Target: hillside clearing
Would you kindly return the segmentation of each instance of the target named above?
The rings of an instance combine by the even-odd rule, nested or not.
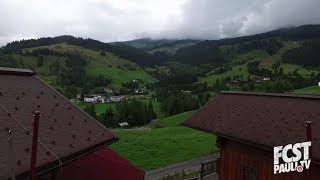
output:
[[[119,69],[115,68],[107,67],[96,67],[94,68],[88,68],[87,71],[88,74],[97,76],[98,75],[102,75],[107,78],[112,79],[112,83],[116,85],[121,85],[121,83],[123,83],[131,81],[135,79],[142,79],[144,83],[147,83],[156,82],[157,80],[142,70],[138,70],[132,71]]]
[[[196,44],[194,43],[185,43],[183,44],[177,44],[173,46],[167,47],[163,47],[151,50],[152,51],[148,51],[148,53],[155,54],[153,53],[160,52],[166,52],[166,53],[174,55],[178,49],[179,50],[181,48],[190,46]]]
[[[44,46],[40,46],[29,48],[24,49],[24,51],[31,51],[35,49],[45,48],[48,49],[53,50],[57,52],[65,52],[70,53],[79,54],[84,57],[85,57],[90,60],[88,67],[108,66],[115,67],[127,65],[137,66],[136,64],[130,61],[123,59],[120,58],[112,54],[107,52],[105,56],[102,56],[99,52],[84,48],[79,46],[71,45],[64,43],[59,43],[61,44],[56,44]]]
[[[250,75],[251,77],[254,77],[254,75],[251,75],[248,72],[247,64],[242,64],[244,65],[240,65],[234,66],[233,65],[232,70],[228,71],[225,72],[220,74],[216,74],[204,77],[199,79],[200,82],[206,82],[209,86],[213,86],[217,79],[224,79],[228,77],[239,76],[243,76],[244,80],[245,79]]]
[[[287,42],[283,42],[283,47],[275,54],[271,56],[263,50],[254,50],[247,53],[235,55],[236,57],[232,62],[240,61],[241,62],[247,62],[251,61],[256,60],[260,61],[259,68],[265,68],[274,71],[272,68],[272,65],[278,62],[282,62],[282,55],[287,51],[294,48],[300,47],[300,43],[292,41]],[[235,75],[242,75],[245,80],[249,76],[254,77],[256,76],[248,74],[247,63],[244,64],[232,66],[232,69],[221,74],[214,75],[210,75],[199,79],[200,82],[207,82],[210,87],[214,84],[217,79],[224,79],[227,77],[232,77]],[[307,69],[300,65],[281,63],[279,68],[282,67],[285,74],[291,73],[296,70],[300,74],[304,77],[306,77],[312,73],[316,73],[318,71]],[[221,46],[220,48],[224,51],[228,51],[228,49],[232,49],[233,45],[227,46]]]

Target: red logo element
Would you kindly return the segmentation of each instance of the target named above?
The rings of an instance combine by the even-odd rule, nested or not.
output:
[[[303,170],[303,166],[299,165],[298,167],[297,165],[297,172],[302,172]]]

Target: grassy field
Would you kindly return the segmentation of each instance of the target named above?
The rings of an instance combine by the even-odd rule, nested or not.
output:
[[[318,86],[312,86],[308,87],[300,89],[295,90],[294,92],[298,93],[311,94],[320,94],[320,87]]]
[[[153,54],[155,53],[158,52],[165,52],[169,54],[173,54],[172,55],[176,53],[176,51],[180,49],[181,48],[193,45],[196,43],[184,43],[182,44],[177,44],[174,46],[169,47],[165,47],[154,49],[150,51],[147,52]]]
[[[223,78],[224,79],[229,76],[230,77],[232,78],[235,75],[243,75],[243,79],[244,78],[246,79],[249,75],[247,68],[248,69],[246,64],[242,64],[244,65],[239,65],[232,67],[232,70],[224,72],[224,73],[216,75],[212,75],[204,77],[199,79],[200,82],[207,82],[208,85],[211,86],[215,83],[217,79],[221,79],[220,80]],[[254,77],[252,74],[251,77]]]
[[[121,140],[111,145],[111,148],[138,167],[144,170],[149,170],[177,163],[213,153],[219,151],[215,145],[216,138],[213,135],[178,125],[185,119],[194,112],[186,112],[171,117],[162,119],[158,123],[166,127],[160,128],[154,128],[142,130],[137,130],[131,129],[127,130],[123,129],[114,129],[112,130]]]
[[[166,127],[175,127],[179,126],[181,122],[189,117],[193,112],[194,111],[188,111],[190,112],[185,112],[180,114],[168,117],[162,119],[156,124],[162,125]]]
[[[103,113],[108,109],[111,107],[114,112],[115,110],[116,103],[94,103],[96,114],[99,115]],[[77,102],[75,104],[82,109],[83,109],[87,106],[91,106],[92,104],[93,103]]]
[[[87,73],[93,75],[102,75],[110,79],[112,79],[112,83],[117,84],[119,84],[131,81],[135,79],[142,79],[144,83],[149,83],[158,81],[156,79],[149,75],[145,72],[141,70],[132,71],[119,69],[110,67],[95,67],[93,68],[89,68],[87,69]]]

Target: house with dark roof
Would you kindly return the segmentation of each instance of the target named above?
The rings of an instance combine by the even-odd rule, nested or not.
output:
[[[311,180],[311,175],[316,180],[320,179],[320,96],[312,95],[284,94],[252,93],[246,92],[222,92],[199,110],[185,120],[182,125],[217,135],[216,145],[220,148],[219,172],[219,180]],[[274,147],[297,143],[311,141],[312,156],[310,169],[299,172],[298,171],[274,174]],[[312,133],[306,129],[306,121],[312,121],[311,126]],[[291,157],[296,157],[291,153]],[[290,151],[288,156],[290,158]]]
[[[72,103],[57,91],[44,82],[32,70],[5,68],[0,67],[0,179],[27,179],[32,174],[38,179],[69,179],[66,177],[72,177],[72,179],[83,179],[90,176],[89,180],[95,177],[104,177],[101,179],[143,179],[144,172],[133,166],[127,161],[110,149],[105,147],[119,140],[110,131],[97,121]],[[35,168],[34,174],[32,170],[31,166]],[[128,173],[125,178],[126,171]]]

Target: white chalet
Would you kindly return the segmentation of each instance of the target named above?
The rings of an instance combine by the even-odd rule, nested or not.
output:
[[[109,99],[110,102],[118,102],[126,100],[128,98],[125,96],[110,96]]]
[[[113,90],[109,88],[104,88],[104,91],[107,93],[113,93]]]
[[[84,98],[84,102],[95,103],[105,103],[105,97],[102,95],[85,95]]]
[[[129,126],[129,123],[125,122],[122,122],[118,124],[120,125],[118,126],[122,127]]]

